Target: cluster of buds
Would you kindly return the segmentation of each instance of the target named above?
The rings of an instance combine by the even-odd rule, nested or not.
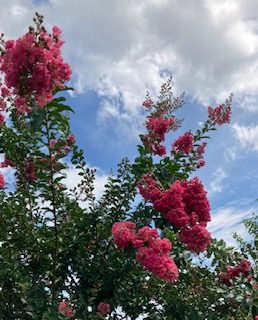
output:
[[[165,109],[160,107],[159,103],[155,104],[149,96],[149,94],[147,94],[146,100],[143,101],[142,106],[146,108],[150,112],[150,116],[147,119],[145,126],[149,132],[141,138],[143,142],[148,151],[152,154],[162,156],[166,154],[166,148],[162,143],[165,139],[165,134],[172,130],[176,130],[179,124],[176,118],[172,116],[169,104]]]

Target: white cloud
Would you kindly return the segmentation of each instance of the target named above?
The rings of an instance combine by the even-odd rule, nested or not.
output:
[[[232,245],[234,246],[238,243],[233,239],[232,234],[236,232],[244,239],[246,239],[248,235],[243,223],[243,220],[249,217],[257,210],[257,206],[254,205],[254,202],[250,202],[250,200],[246,199],[240,199],[240,200],[227,204],[223,207],[219,208],[212,213],[212,219],[208,226],[209,231],[211,232],[213,236],[219,239],[224,239],[228,245]],[[247,204],[244,208],[243,204]]]
[[[16,187],[15,174],[15,169],[14,169],[11,167],[7,167],[5,168],[1,168],[1,173],[3,173],[5,180],[5,187],[6,187],[8,191],[14,191]]]
[[[66,175],[66,177],[63,181],[63,182],[67,187],[68,188],[72,189],[76,187],[81,181],[82,177],[78,174],[79,170],[75,168],[75,166],[70,165],[68,169],[62,171]],[[107,181],[108,175],[98,168],[93,169],[97,169],[95,178],[94,183],[94,194],[97,199],[99,199],[102,195],[104,191],[105,187],[104,187]]]
[[[97,199],[101,197],[103,195],[105,188],[105,184],[107,183],[108,175],[101,173],[103,174],[97,174],[94,183],[94,189],[95,195]]]
[[[205,104],[211,101],[224,99],[231,91],[235,92],[235,102],[249,110],[257,111],[258,67],[258,30],[257,1],[214,0],[174,1],[159,0],[139,1],[134,0],[124,1],[115,0],[105,1],[75,0],[72,4],[67,0],[50,0],[37,5],[31,1],[9,0],[8,4],[2,0],[0,4],[0,14],[1,28],[10,37],[16,36],[25,30],[31,19],[32,12],[37,10],[46,16],[46,26],[58,24],[63,28],[66,42],[64,49],[65,56],[72,65],[76,88],[81,92],[88,89],[93,89],[104,99],[99,112],[108,113],[107,122],[112,116],[118,121],[124,121],[127,127],[136,127],[141,102],[148,88],[155,96],[164,76],[164,72],[172,72],[175,76],[177,92],[185,91]],[[113,109],[107,109],[107,103],[113,104]]]
[[[242,147],[248,148],[252,150],[258,151],[258,125],[254,126],[242,126],[238,124],[234,124],[232,127],[233,130],[235,134],[236,139],[239,141]]]
[[[213,173],[214,178],[215,177],[210,184],[209,193],[221,193],[223,189],[223,185],[222,183],[223,181],[227,176],[226,172],[220,167]]]
[[[227,162],[229,162],[234,161],[237,157],[237,148],[235,146],[231,147],[226,148],[225,152],[224,150],[224,157]]]

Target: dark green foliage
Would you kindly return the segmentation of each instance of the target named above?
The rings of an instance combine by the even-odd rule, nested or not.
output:
[[[244,279],[239,279],[235,286],[229,288],[218,281],[218,274],[229,264],[237,262],[245,255],[257,263],[257,238],[248,244],[236,236],[240,242],[241,253],[227,246],[223,241],[214,240],[206,255],[199,257],[191,255],[178,240],[178,230],[170,226],[152,206],[137,195],[137,182],[144,173],[152,173],[165,190],[175,179],[187,179],[196,168],[193,161],[174,154],[174,158],[166,157],[156,162],[143,145],[138,146],[139,155],[132,165],[126,158],[121,161],[116,172],[109,177],[102,197],[97,200],[94,191],[95,170],[86,166],[83,153],[76,144],[72,144],[70,158],[64,152],[55,152],[67,145],[66,139],[70,135],[69,114],[73,109],[65,104],[65,98],[58,96],[43,109],[34,109],[30,115],[17,115],[14,108],[10,106],[10,115],[11,125],[0,126],[0,149],[14,164],[16,183],[15,188],[0,192],[1,205],[0,220],[0,319],[7,320],[48,320],[65,319],[57,310],[58,303],[67,295],[76,313],[74,319],[101,319],[97,312],[97,305],[103,301],[109,303],[113,312],[108,319],[122,319],[120,306],[126,315],[135,320],[142,313],[149,320],[192,319],[251,319],[251,313],[256,313],[257,301],[246,298],[246,291],[253,297],[254,291],[253,286]],[[161,237],[166,236],[173,244],[172,256],[181,271],[179,281],[173,284],[163,281],[143,270],[137,263],[132,249],[118,250],[114,245],[111,233],[112,224],[124,220],[134,220],[139,228],[146,225],[154,226],[160,230]],[[175,111],[183,104],[182,97],[174,98],[171,94],[171,88],[167,82],[162,89],[159,103],[161,108]],[[69,160],[81,179],[75,187],[70,190],[64,184]],[[257,235],[257,220],[253,219],[246,222],[247,229],[252,237]],[[198,140],[204,139],[208,130],[208,122],[202,131],[197,131]],[[30,178],[28,175],[28,162],[32,165],[35,177]],[[257,270],[252,269],[253,282],[257,280]],[[57,139],[54,149],[50,142]]]

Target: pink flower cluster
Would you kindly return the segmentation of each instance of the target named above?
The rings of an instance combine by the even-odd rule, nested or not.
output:
[[[4,189],[5,185],[5,179],[4,175],[0,172],[0,189]]]
[[[31,112],[31,108],[27,103],[27,102],[26,98],[18,96],[17,95],[14,101],[15,106],[18,114],[27,113]]]
[[[159,199],[162,195],[163,194],[159,186],[155,180],[154,180],[150,174],[145,174],[141,179],[138,184],[138,186],[140,193],[143,197],[145,200],[149,201],[154,202]]]
[[[208,143],[204,142],[198,145],[195,144],[195,140],[193,135],[190,130],[178,138],[172,143],[172,149],[174,152],[188,155],[192,152],[192,159],[197,162],[197,168],[203,167],[205,164],[203,157],[207,144]]]
[[[0,168],[4,168],[9,166],[13,167],[14,165],[13,161],[9,159],[8,159],[5,157],[4,161],[0,163]]]
[[[53,99],[53,90],[57,88],[64,88],[64,82],[69,80],[71,75],[71,70],[68,64],[64,63],[61,53],[61,48],[63,42],[60,38],[61,30],[55,26],[52,31],[52,35],[42,30],[39,35],[35,32],[29,32],[15,41],[13,40],[6,41],[0,59],[0,71],[4,73],[5,77],[5,86],[12,91],[15,96],[15,104],[18,112],[30,112],[29,100],[32,96],[36,104],[40,107],[44,107],[47,103]],[[2,97],[2,102],[5,94],[4,87],[1,91]]]
[[[74,317],[75,314],[74,310],[69,307],[69,302],[65,300],[64,300],[60,302],[58,306],[58,311],[63,315],[68,318],[70,318]]]
[[[132,244],[132,242],[135,236],[136,231],[136,227],[135,223],[128,221],[124,222],[120,222],[113,224],[112,229],[112,231],[114,242],[118,247],[119,248],[125,248]]]
[[[108,314],[109,312],[110,314],[110,305],[108,303],[100,302],[97,307],[98,311],[98,313],[102,316],[104,316]]]
[[[3,125],[5,121],[5,118],[3,114],[1,112],[0,115],[0,125]]]
[[[6,107],[6,103],[9,95],[10,94],[10,90],[0,82],[0,110],[4,111]]]
[[[198,145],[195,151],[195,157],[194,155],[195,160],[198,160],[197,167],[199,168],[204,166],[205,164],[205,160],[204,162],[203,156],[205,151],[206,145],[207,147],[207,142],[203,142],[202,144]]]
[[[206,226],[209,221],[211,221],[210,212],[210,206],[209,202],[207,198],[207,193],[204,188],[200,180],[196,177],[187,182],[181,182],[185,189],[183,198],[185,205],[186,211],[190,218],[191,225],[198,223],[201,225]]]
[[[207,146],[207,142],[203,142],[202,144],[198,145],[198,147],[196,149],[196,155],[198,158],[202,158],[204,154],[206,146]]]
[[[142,106],[147,107],[145,108],[149,108],[154,104],[153,101],[149,98],[145,98],[147,99],[143,101]]]
[[[138,184],[139,190],[144,199],[152,202],[155,209],[161,212],[164,218],[168,220],[173,225],[180,229],[179,239],[186,244],[188,249],[195,252],[200,252],[205,251],[211,242],[211,238],[210,234],[205,228],[207,224],[211,219],[210,214],[210,205],[201,181],[196,177],[189,181],[190,182],[177,180],[171,184],[169,190],[161,191],[156,181],[149,175],[144,175]]]
[[[231,280],[235,279],[237,277],[242,273],[243,275],[247,277],[249,274],[251,267],[251,262],[246,259],[242,259],[240,263],[238,265],[234,266],[228,266],[226,272],[221,272],[219,275],[220,281],[225,284],[228,285],[232,285]]]
[[[69,134],[67,138],[67,144],[70,146],[74,144],[76,140],[75,136],[73,134]]]
[[[151,272],[160,278],[167,281],[172,282],[177,281],[179,275],[177,267],[173,259],[170,258],[169,255],[172,248],[171,243],[168,239],[164,238],[165,239],[159,239],[149,236],[149,240],[144,242],[145,246],[140,247],[137,252],[136,257],[137,262],[143,266],[147,270]],[[148,230],[145,230],[145,233],[147,233]],[[147,226],[143,228],[148,228]]]
[[[229,123],[231,118],[231,109],[230,105],[224,104],[222,104],[213,109],[210,105],[208,108],[208,115],[211,120],[216,124],[221,125],[227,123]]]
[[[163,141],[165,136],[165,134],[169,129],[173,123],[174,122],[174,118],[161,118],[149,117],[146,123],[146,127],[151,134],[156,135],[159,140]]]
[[[65,156],[71,152],[71,147],[74,143],[75,141],[75,136],[71,134],[65,139],[67,140],[61,139],[54,139],[50,141],[50,147],[52,151],[52,153],[56,153],[58,155]]]
[[[187,132],[186,132],[176,140],[174,142],[172,145],[172,147],[177,153],[181,153],[188,154],[193,150],[193,146],[194,138],[191,132],[191,131]]]
[[[210,244],[211,242],[211,236],[208,230],[203,226],[199,224],[196,224],[192,227],[188,228],[184,228],[180,231],[179,236],[180,241],[185,244],[186,244],[188,250],[194,252],[199,253],[205,251]]]
[[[157,230],[147,226],[140,228],[137,232],[135,223],[127,221],[128,222],[123,222],[115,223],[112,228],[112,232],[114,241],[116,245],[120,248],[125,248],[131,245],[132,247],[136,249],[136,258],[137,262],[150,272],[151,272],[160,278],[168,281],[173,282],[177,281],[179,275],[177,266],[173,260],[169,256],[172,247],[171,243],[167,238],[159,239]]]
[[[36,180],[37,179],[36,176],[36,171],[37,173],[35,162],[34,164],[33,160],[28,160],[25,167],[25,177],[27,181],[31,182]]]
[[[168,118],[160,117],[149,117],[146,122],[146,127],[148,131],[148,134],[144,136],[143,141],[152,154],[159,155],[161,156],[166,154],[166,150],[164,146],[160,144],[165,138],[165,133],[166,133],[174,127],[175,123],[175,118],[173,117]]]

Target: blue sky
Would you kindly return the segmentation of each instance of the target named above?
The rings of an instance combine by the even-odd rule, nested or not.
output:
[[[69,103],[74,107],[76,114],[72,116],[71,123],[79,144],[85,151],[87,161],[92,166],[99,168],[97,187],[100,193],[107,175],[125,154],[131,159],[135,158],[139,134],[143,129],[144,113],[141,107],[147,89],[154,100],[168,73],[173,73],[176,94],[186,91],[186,106],[178,113],[184,120],[183,127],[177,132],[169,136],[168,145],[181,133],[190,129],[194,130],[200,126],[200,122],[205,121],[209,104],[222,103],[232,91],[234,95],[232,118],[231,124],[220,128],[217,132],[213,132],[205,157],[207,165],[197,173],[206,187],[212,207],[213,219],[210,229],[231,243],[230,234],[237,229],[240,233],[244,231],[239,222],[257,208],[256,201],[258,194],[258,76],[258,2],[254,0],[212,0],[208,1],[202,0],[130,0],[126,1],[114,0],[79,1],[57,0],[40,1],[30,0],[0,0],[0,28],[7,38],[19,37],[31,23],[35,10],[45,15],[45,24],[47,28],[57,24],[62,28],[65,41],[63,52],[66,61],[72,65],[73,75],[71,83],[76,89],[74,95],[68,97]],[[71,180],[75,179],[74,173],[70,171]]]

